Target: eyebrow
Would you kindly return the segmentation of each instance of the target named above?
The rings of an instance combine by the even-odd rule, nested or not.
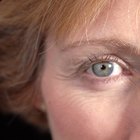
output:
[[[118,39],[108,39],[102,38],[104,39],[94,39],[90,40],[86,41],[88,40],[76,41],[74,42],[69,44],[62,48],[62,51],[68,51],[69,49],[80,48],[78,49],[82,48],[81,49],[88,45],[89,46],[103,46],[107,49],[113,52],[129,53],[132,54],[140,55],[140,50],[139,46],[135,45],[124,40]]]

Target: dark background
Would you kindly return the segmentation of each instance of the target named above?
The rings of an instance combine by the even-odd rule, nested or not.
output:
[[[40,131],[36,128],[26,123],[21,119],[17,116],[9,114],[10,115],[6,115],[1,113],[0,116],[0,139],[3,140],[12,140],[10,139],[19,140],[31,140],[29,139],[34,140],[51,140],[51,137],[49,133],[44,133]]]

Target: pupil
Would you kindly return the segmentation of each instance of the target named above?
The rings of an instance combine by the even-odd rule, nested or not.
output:
[[[105,70],[106,68],[105,64],[104,66],[103,64],[101,67],[101,70]]]

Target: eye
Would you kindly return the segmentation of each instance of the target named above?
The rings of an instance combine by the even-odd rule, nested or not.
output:
[[[105,78],[104,77],[116,76],[121,74],[122,72],[123,71],[121,66],[115,62],[109,62],[105,61],[107,62],[99,62],[91,65],[89,69],[87,71],[88,73],[96,76],[97,77],[103,78],[101,77]]]

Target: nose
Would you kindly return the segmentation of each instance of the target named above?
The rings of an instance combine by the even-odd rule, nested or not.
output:
[[[136,89],[135,92],[133,88],[133,91],[128,93],[127,95],[129,96],[127,104],[123,110],[123,112],[120,116],[120,120],[117,127],[116,128],[112,136],[109,140],[140,140],[140,92],[136,92]],[[124,98],[123,100],[125,100]]]
[[[129,135],[128,133],[129,137],[128,140],[140,140],[140,96],[138,92],[136,95],[135,93],[133,97],[132,97],[130,102],[128,106],[127,105],[126,114],[127,117],[125,118],[129,120],[127,121],[129,122],[125,121],[129,124],[127,124],[129,129],[128,128],[129,132]]]

